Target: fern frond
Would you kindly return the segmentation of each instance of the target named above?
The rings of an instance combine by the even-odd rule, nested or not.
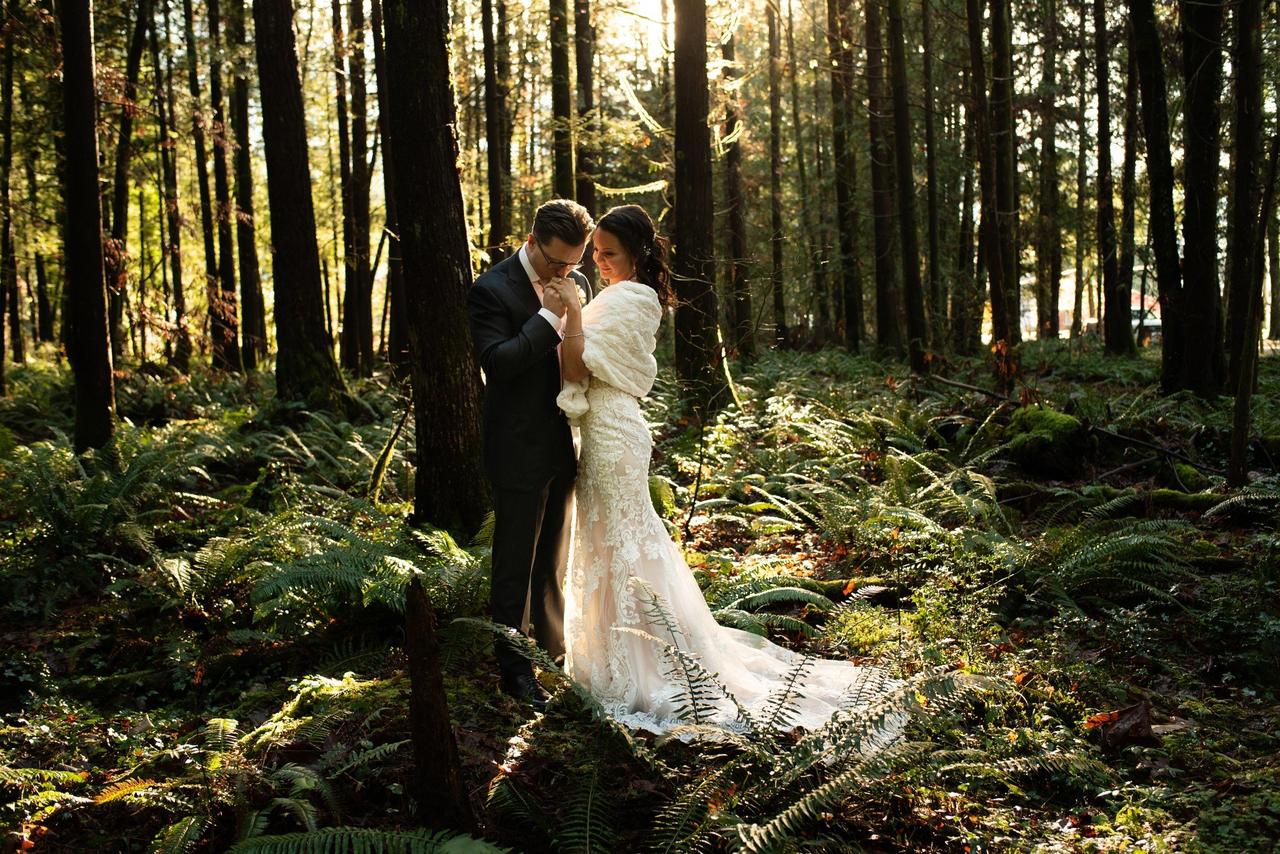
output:
[[[187,854],[195,844],[199,842],[209,824],[209,818],[202,816],[187,816],[165,827],[152,841],[148,850],[150,854]]]
[[[364,828],[339,827],[322,829],[306,833],[254,837],[241,842],[229,850],[231,854],[318,854],[402,854],[503,854],[509,850],[464,834],[447,831],[388,831]]]

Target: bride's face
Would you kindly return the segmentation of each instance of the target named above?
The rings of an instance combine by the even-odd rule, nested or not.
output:
[[[632,278],[634,273],[634,262],[615,235],[605,230],[597,228],[592,239],[594,248],[593,257],[602,279],[610,284]]]

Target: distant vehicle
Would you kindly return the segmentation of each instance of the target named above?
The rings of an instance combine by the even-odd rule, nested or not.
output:
[[[1137,342],[1138,346],[1148,346],[1154,343],[1160,343],[1162,339],[1162,323],[1161,318],[1155,315],[1150,307],[1145,310],[1145,317],[1143,309],[1132,307],[1131,312],[1131,327],[1136,337],[1138,333],[1141,320],[1142,333]]]

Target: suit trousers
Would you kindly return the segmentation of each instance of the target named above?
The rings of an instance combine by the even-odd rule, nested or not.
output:
[[[554,658],[564,653],[563,624],[563,583],[567,566],[572,518],[575,472],[570,470],[553,476],[540,489],[524,490],[494,489],[495,525],[491,558],[491,615],[495,622],[515,628],[525,634],[531,634],[535,641]],[[532,673],[531,664],[505,641],[498,639],[495,649],[501,675],[509,679],[523,673]]]

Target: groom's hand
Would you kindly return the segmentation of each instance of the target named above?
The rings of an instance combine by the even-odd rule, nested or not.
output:
[[[567,310],[567,306],[562,293],[554,284],[554,281],[544,284],[542,292],[542,305],[551,311],[558,317],[563,317]]]
[[[554,289],[567,310],[580,308],[582,301],[578,286],[572,279],[557,276],[547,287]]]

